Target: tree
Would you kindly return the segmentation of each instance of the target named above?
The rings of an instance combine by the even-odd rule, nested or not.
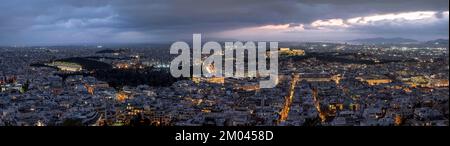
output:
[[[25,84],[21,87],[20,92],[20,93],[24,93],[28,91],[29,90],[29,86],[30,82],[28,79]]]

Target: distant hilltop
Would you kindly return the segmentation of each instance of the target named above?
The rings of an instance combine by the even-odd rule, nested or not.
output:
[[[449,41],[448,39],[436,39],[438,40],[433,40],[425,42],[425,44],[432,45],[447,45],[448,47]]]

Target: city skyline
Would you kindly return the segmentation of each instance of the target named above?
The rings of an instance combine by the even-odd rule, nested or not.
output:
[[[449,12],[447,0],[435,0],[431,1],[417,0],[408,1],[402,0],[394,2],[388,1],[355,1],[351,0],[339,1],[314,1],[308,0],[296,1],[292,0],[282,1],[256,1],[252,0],[242,1],[147,1],[137,0],[129,1],[105,0],[83,1],[61,1],[49,0],[27,1],[19,0],[3,2],[0,6],[3,12],[0,16],[0,45],[56,45],[79,44],[130,43],[167,43],[181,40],[190,39],[193,33],[201,33],[210,38],[226,40],[228,39],[258,41],[292,41],[296,42],[319,41],[345,41],[362,38],[370,38],[381,37],[392,38],[399,37],[424,41],[439,39],[448,39]]]

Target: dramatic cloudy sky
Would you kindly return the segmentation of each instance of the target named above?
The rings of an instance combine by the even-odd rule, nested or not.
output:
[[[120,43],[169,42],[184,39],[189,39],[193,33],[202,33],[206,38],[219,39],[262,40],[297,41],[335,41],[374,37],[403,37],[421,40],[427,40],[439,38],[448,38],[449,13],[448,6],[449,0],[0,0],[0,45],[80,44],[87,43]]]

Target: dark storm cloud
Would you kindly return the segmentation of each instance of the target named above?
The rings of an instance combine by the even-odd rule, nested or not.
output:
[[[113,4],[118,11],[126,17],[125,20],[132,22],[138,22],[134,25],[169,26],[192,25],[194,26],[198,24],[208,23],[229,23],[234,24],[238,23],[247,24],[257,24],[299,22],[310,22],[319,19],[341,17],[348,17],[376,13],[385,13],[411,11],[430,10],[442,11],[443,10],[448,10],[448,0],[434,0],[430,1],[422,0],[372,0],[368,1],[354,0],[335,0],[331,1],[311,0],[307,1],[289,0],[188,0],[154,1],[144,0],[133,0],[129,1],[118,1]]]
[[[309,24],[317,20],[322,20],[338,18],[344,19],[375,14],[396,13],[414,11],[448,11],[448,0],[314,0],[31,0],[3,0],[0,4],[0,44],[27,44],[78,43],[137,42],[171,41],[188,37],[193,33],[211,34],[229,30],[267,25],[288,24]],[[378,28],[373,26],[358,28],[361,32],[380,34],[399,35],[406,32],[410,33],[414,27],[401,29]],[[426,32],[438,32],[448,34],[448,29],[444,28],[439,24],[433,24],[419,30]],[[346,38],[345,33],[340,32],[341,38]]]
[[[149,34],[153,34],[157,35],[161,38],[174,39],[186,38],[193,33],[206,33],[266,24],[288,23],[299,20],[313,19],[311,14],[306,15],[307,12],[315,11],[320,12],[320,10],[314,10],[310,7],[299,8],[303,7],[294,1],[272,1],[250,0],[245,1],[233,0],[220,1],[218,0],[183,0],[161,1],[131,0],[131,2],[127,1],[113,1],[114,8],[120,15],[119,20],[128,24],[120,26],[126,29],[132,29]]]

